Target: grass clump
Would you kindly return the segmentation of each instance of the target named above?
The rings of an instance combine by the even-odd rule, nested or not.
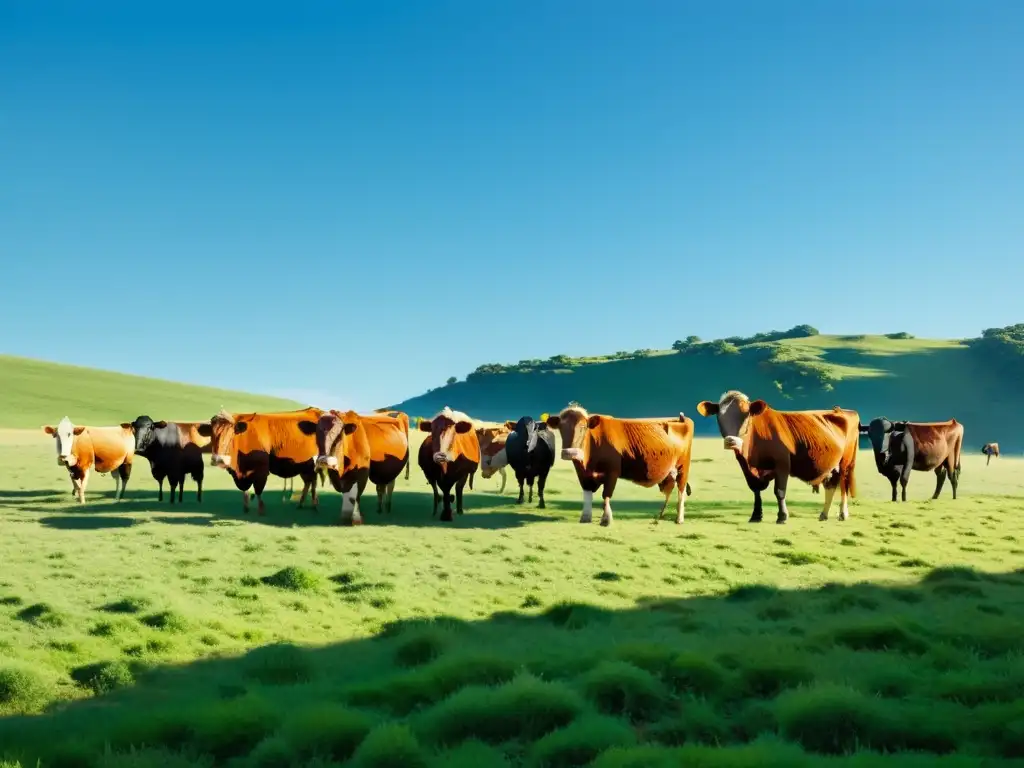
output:
[[[353,756],[352,764],[358,768],[428,768],[430,762],[427,754],[412,731],[405,724],[393,723],[380,726],[374,730],[364,739]]]
[[[509,682],[496,688],[473,686],[464,688],[423,714],[419,722],[419,731],[437,743],[450,744],[472,738],[494,744],[516,738],[528,741],[533,741],[560,727],[567,725],[584,709],[584,704],[576,693],[564,684],[556,682],[545,682],[529,674],[521,674]]]
[[[40,627],[49,627],[53,628],[65,625],[65,618],[48,604],[44,603],[37,603],[32,605],[28,606],[17,612],[16,618],[27,623]]]
[[[259,744],[278,728],[280,715],[278,709],[259,697],[251,694],[240,697],[208,704],[189,713],[191,745],[194,750],[211,755],[218,764],[234,758],[246,756]]]
[[[103,606],[102,610],[110,613],[127,614],[141,613],[151,607],[152,601],[148,598],[140,596],[130,596]]]
[[[298,592],[320,590],[323,581],[319,575],[302,568],[292,566],[288,566],[270,575],[260,579],[261,583],[281,589]]]
[[[788,654],[781,652],[773,655],[759,655],[756,657],[743,659],[738,670],[741,685],[745,695],[754,698],[773,698],[785,689],[798,687],[811,681],[815,675],[805,664],[792,658],[792,652]]]
[[[166,632],[175,633],[186,633],[190,628],[190,622],[182,615],[173,611],[164,611],[145,616],[140,619],[141,623],[151,628]]]
[[[278,643],[255,649],[246,656],[243,667],[245,676],[262,684],[275,686],[292,685],[308,682],[314,677],[313,666],[308,652],[292,644]]]
[[[604,661],[582,678],[582,687],[588,698],[592,700],[600,711],[609,714],[624,715],[636,720],[647,720],[667,705],[668,695],[662,683],[649,672],[625,662],[617,661]]]
[[[630,746],[636,742],[636,735],[632,727],[619,719],[600,715],[588,715],[576,720],[567,726],[554,731],[543,737],[534,744],[530,752],[533,764],[545,768],[558,768],[562,766],[581,766],[589,764],[602,752],[613,747]]]
[[[129,666],[121,661],[105,661],[79,667],[73,670],[70,676],[75,682],[99,695],[134,684],[134,676]]]
[[[434,764],[437,768],[511,768],[511,764],[501,750],[478,740],[471,740],[466,741],[454,748],[439,755]]]
[[[53,685],[48,677],[35,668],[25,663],[11,660],[0,661],[0,714],[23,714],[35,711],[53,695]]]
[[[840,628],[834,632],[834,639],[836,643],[855,650],[870,651],[893,651],[917,656],[924,653],[930,648],[927,641],[890,619],[879,619]]]
[[[412,633],[407,637],[400,638],[397,645],[394,658],[398,665],[404,667],[415,667],[431,662],[443,652],[447,641],[441,632],[431,629],[423,629]]]
[[[664,678],[673,691],[689,693],[698,696],[713,697],[723,690],[728,680],[728,674],[720,664],[704,655],[693,653],[685,653],[675,656],[665,673]]]
[[[322,703],[303,708],[285,722],[278,734],[288,747],[290,753],[304,759],[309,759],[315,756],[341,761],[348,760],[373,727],[373,721],[366,714],[332,703]]]

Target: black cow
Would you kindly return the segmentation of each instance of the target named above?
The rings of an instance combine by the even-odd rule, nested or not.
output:
[[[159,484],[159,501],[163,499],[163,482],[166,477],[170,484],[170,503],[174,504],[176,488],[178,492],[178,503],[182,502],[184,478],[189,473],[197,484],[197,501],[201,502],[205,462],[202,454],[210,452],[210,424],[200,422],[177,422],[155,421],[143,414],[130,424],[122,425],[133,429],[136,443],[135,453],[149,459],[153,476]]]
[[[868,426],[859,425],[860,434],[867,435],[871,443],[878,472],[890,481],[892,488],[892,502],[897,500],[896,484],[898,480],[901,486],[901,500],[905,502],[907,498],[906,491],[911,472],[914,467],[915,444],[911,431],[906,428],[906,422],[893,422],[883,417],[872,419]]]
[[[534,478],[538,481],[539,508],[545,508],[544,491],[547,477],[555,461],[555,437],[544,422],[538,423],[528,416],[524,416],[517,422],[507,421],[506,425],[511,431],[506,440],[505,447],[508,464],[514,471],[519,485],[519,495],[516,503],[524,503],[524,481],[529,485],[529,501],[532,502]]]

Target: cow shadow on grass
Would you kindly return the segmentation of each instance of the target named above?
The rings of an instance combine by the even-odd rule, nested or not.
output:
[[[91,530],[126,527],[150,521],[181,525],[208,526],[227,521],[282,527],[338,527],[341,509],[341,495],[336,493],[321,494],[318,512],[310,509],[308,497],[304,508],[297,508],[299,492],[289,501],[283,501],[281,493],[265,493],[266,515],[259,516],[254,498],[250,503],[250,512],[244,513],[239,490],[204,490],[202,503],[186,494],[183,503],[158,502],[154,494],[144,493],[149,499],[130,494],[117,503],[111,497],[88,499],[83,506],[70,501],[65,505],[54,504],[42,506],[25,503],[16,505],[22,510],[47,514],[39,519],[41,525],[60,530]],[[465,498],[464,513],[451,522],[440,522],[440,508],[437,517],[431,517],[432,505],[430,494],[410,491],[394,491],[392,512],[378,514],[376,493],[364,495],[360,506],[364,526],[452,528],[462,530],[505,530],[537,523],[557,522],[561,517],[514,505],[514,498],[468,493]]]
[[[829,765],[906,765],[916,752],[920,765],[993,765],[1024,756],[1019,697],[1024,686],[1023,641],[1017,617],[1024,615],[1024,570],[993,575],[958,566],[925,571],[919,580],[898,586],[830,583],[814,589],[784,590],[768,584],[716,585],[717,593],[687,598],[650,597],[622,610],[551,600],[539,585],[523,598],[523,606],[474,621],[445,617],[396,619],[378,586],[341,573],[327,589],[339,605],[374,615],[372,636],[313,649],[280,642],[255,648],[257,633],[243,654],[172,665],[173,639],[185,632],[203,636],[207,644],[227,640],[221,617],[173,613],[175,622],[150,622],[175,632],[150,651],[77,658],[60,684],[79,687],[85,700],[64,703],[47,714],[0,718],[0,757],[34,765],[113,765],[115,756],[135,751],[132,765],[208,764],[267,765],[348,764],[441,766],[517,764],[580,765],[819,765],[822,757],[850,755]],[[50,680],[27,661],[5,704],[12,709],[37,706],[39,690],[26,682]],[[257,587],[257,600],[273,600],[274,586]],[[592,577],[601,584],[614,576],[613,565]]]

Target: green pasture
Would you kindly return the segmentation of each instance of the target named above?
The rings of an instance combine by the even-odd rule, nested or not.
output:
[[[372,491],[364,500],[364,527],[337,527],[341,496],[330,490],[315,513],[282,499],[280,479],[268,484],[268,515],[242,514],[240,496],[222,471],[209,469],[202,506],[188,480],[184,506],[159,504],[147,463],[139,459],[122,503],[113,503],[110,477],[94,478],[84,506],[75,505],[51,440],[38,431],[8,430],[0,434],[0,749],[10,765],[142,768],[152,766],[593,766],[1012,765],[1024,757],[1024,462],[965,451],[959,498],[930,501],[935,476],[914,472],[907,503],[888,503],[889,487],[863,449],[858,466],[859,493],[847,522],[817,520],[822,498],[800,483],[789,488],[790,523],[748,522],[752,502],[733,459],[715,438],[696,441],[685,524],[652,522],[662,499],[657,491],[619,483],[612,527],[578,524],[582,495],[567,463],[559,461],[549,482],[547,510],[514,504],[514,481],[497,496],[498,479],[477,479],[463,515],[448,525],[431,518],[429,489],[415,464],[409,480],[399,478],[392,515],[378,516]]]

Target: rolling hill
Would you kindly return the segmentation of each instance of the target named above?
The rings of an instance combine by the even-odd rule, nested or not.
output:
[[[593,358],[574,358],[562,355],[543,360],[526,360],[513,365],[485,364],[460,381],[393,405],[414,416],[429,416],[447,404],[480,419],[497,420],[558,411],[573,399],[592,411],[627,416],[671,415],[682,411],[695,420],[698,434],[717,435],[715,423],[696,414],[696,403],[704,399],[716,400],[724,390],[739,389],[780,409],[827,408],[837,405],[858,410],[865,421],[877,415],[917,421],[938,421],[954,417],[965,425],[965,451],[979,451],[983,442],[999,442],[1003,451],[1024,451],[1024,417],[1017,400],[1024,391],[1024,325],[985,330],[978,338],[959,340],[916,339],[903,332],[874,337],[821,335],[812,326],[706,342],[693,338],[677,341],[670,350],[640,350]]]
[[[184,384],[149,378],[8,356],[0,356],[0,428],[35,428],[56,422],[65,415],[80,424],[111,424],[129,420],[140,414],[171,420],[200,420],[210,418],[221,406],[236,411],[271,410],[287,410],[306,406],[288,400]]]

